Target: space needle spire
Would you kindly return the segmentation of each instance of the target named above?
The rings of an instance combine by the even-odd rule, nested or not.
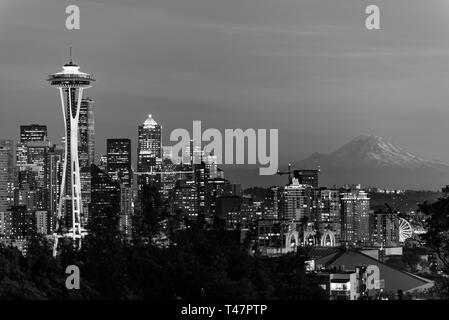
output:
[[[53,254],[56,255],[58,248],[58,240],[61,238],[71,238],[75,247],[80,247],[82,238],[86,232],[82,225],[81,214],[82,207],[81,196],[81,183],[78,150],[79,130],[78,126],[79,122],[80,108],[84,89],[91,88],[91,83],[95,80],[92,75],[79,71],[80,67],[72,61],[72,49],[70,46],[70,61],[64,65],[62,71],[49,75],[48,81],[50,82],[51,86],[59,89],[61,105],[65,124],[65,146],[63,170],[63,174],[60,189],[59,201],[57,211],[56,226],[54,234],[55,240]]]

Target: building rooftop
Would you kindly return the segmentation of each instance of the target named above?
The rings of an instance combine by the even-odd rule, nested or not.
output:
[[[151,114],[149,114],[148,117],[143,124],[144,126],[144,128],[153,128],[159,124],[153,119]]]

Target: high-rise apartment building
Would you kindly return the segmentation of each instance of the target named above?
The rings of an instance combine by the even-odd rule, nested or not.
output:
[[[300,184],[297,179],[293,179],[292,184],[285,186],[284,188],[282,197],[281,214],[282,219],[285,219],[299,221],[306,221],[310,222],[312,217],[311,215],[312,209],[313,189],[310,185],[304,184]]]
[[[120,183],[111,179],[108,174],[95,165],[91,165],[91,199],[89,207],[89,225],[101,228],[107,227],[109,222],[116,220],[118,226],[119,217],[121,208],[120,207],[120,198],[121,196]]]
[[[198,217],[198,193],[196,184],[192,181],[187,181],[179,180],[173,191],[172,207],[172,211],[175,213],[181,212],[186,215],[186,217],[193,220]]]
[[[107,171],[110,176],[113,180],[118,181],[127,187],[131,187],[132,182],[131,161],[131,139],[107,139]]]
[[[324,235],[325,231],[331,231],[335,236],[336,241],[339,241],[341,234],[341,213],[340,194],[339,190],[323,188],[315,189],[314,202],[313,210],[315,211],[313,215],[316,222],[317,229],[320,235]]]
[[[95,126],[94,109],[94,105],[95,101],[90,98],[86,98],[81,100],[79,116],[79,158],[80,168],[86,167],[90,167],[90,165],[95,163]]]
[[[140,173],[149,172],[156,172],[159,170],[162,163],[162,145],[161,141],[162,137],[162,126],[155,121],[150,114],[143,124],[138,126],[137,166],[137,171]],[[159,181],[157,175],[150,174],[146,175],[142,173],[139,177],[139,189],[141,189],[143,185]]]
[[[133,179],[131,157],[131,139],[107,139],[107,171],[111,179],[120,183],[120,205],[119,230],[124,234],[129,236],[131,233],[133,208],[133,194],[132,185]]]
[[[350,244],[359,244],[361,245],[370,243],[370,230],[369,226],[370,220],[370,214],[369,210],[370,206],[370,200],[368,197],[366,192],[359,188],[346,190],[340,193],[341,211],[341,240]]]
[[[399,219],[397,215],[392,214],[385,212],[382,210],[377,210],[370,215],[370,225],[371,245],[378,247],[390,247],[399,245]]]
[[[47,151],[46,156],[44,170],[45,191],[46,205],[46,209],[53,217],[52,221],[54,222],[57,212],[62,177],[64,156],[64,149],[62,146],[54,145]]]
[[[14,195],[15,173],[15,144],[13,140],[0,140],[0,212],[4,212],[10,208],[14,203]]]

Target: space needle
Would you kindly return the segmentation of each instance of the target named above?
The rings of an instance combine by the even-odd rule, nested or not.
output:
[[[51,86],[59,89],[61,103],[65,126],[65,146],[63,170],[63,174],[61,184],[54,236],[55,240],[54,244],[53,255],[57,254],[59,238],[67,238],[72,239],[74,246],[79,248],[81,245],[81,239],[86,232],[81,223],[81,211],[82,207],[81,196],[81,183],[78,151],[79,119],[81,102],[84,89],[91,88],[91,83],[95,80],[92,75],[79,71],[80,67],[72,61],[70,49],[70,59],[68,63],[63,66],[63,71],[49,75],[48,81],[50,82]]]

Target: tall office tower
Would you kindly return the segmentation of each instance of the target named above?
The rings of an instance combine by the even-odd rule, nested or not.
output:
[[[214,217],[217,213],[217,206],[218,198],[224,195],[228,184],[230,182],[222,178],[218,178],[209,179],[208,184],[207,193],[207,197],[210,204],[210,213],[211,217]],[[206,221],[210,223],[214,221],[210,218],[206,217]]]
[[[146,172],[155,172],[159,170],[162,163],[162,145],[161,141],[162,137],[162,126],[155,121],[150,114],[143,124],[138,126],[137,171],[141,173]],[[160,182],[160,176],[152,174],[153,175],[140,175],[139,177],[138,186],[141,191],[143,185]]]
[[[4,212],[10,208],[14,203],[14,195],[15,173],[15,144],[13,140],[0,140],[0,212]]]
[[[159,188],[162,180],[161,175],[154,172],[161,171],[162,165],[162,145],[161,141],[162,135],[162,126],[155,121],[150,114],[143,124],[138,126],[137,166],[138,175],[137,180],[137,193],[136,210],[141,212],[143,203],[143,190],[145,185],[152,185]]]
[[[398,246],[400,241],[399,240],[399,219],[397,215],[393,215],[383,211],[384,210],[378,210],[370,215],[370,223],[371,245],[378,247],[385,247]]]
[[[202,218],[206,219],[207,218],[211,218],[210,201],[209,197],[207,197],[209,185],[208,183],[209,173],[208,168],[204,162],[193,165],[194,173],[194,181],[196,185],[198,204],[198,212]]]
[[[339,242],[341,235],[341,213],[340,194],[339,190],[330,189],[324,188],[320,188],[315,190],[313,213],[315,221],[316,221],[317,229],[320,235],[324,235],[326,231],[332,232],[335,238],[335,241]]]
[[[121,205],[119,224],[119,230],[124,234],[128,236],[131,234],[131,229],[133,209],[133,199],[132,184],[133,178],[131,166],[131,139],[107,139],[107,171],[111,179],[120,183],[120,207]]]
[[[13,206],[5,212],[9,215],[8,219],[10,223],[10,230],[5,230],[6,234],[19,240],[24,239],[31,234],[34,226],[35,226],[34,213],[26,208],[25,206]]]
[[[196,184],[192,181],[187,181],[179,180],[176,185],[173,191],[172,206],[172,212],[176,213],[181,212],[186,215],[189,220],[196,220],[198,216],[198,194]]]
[[[47,210],[47,205],[45,197],[45,189],[46,185],[45,178],[45,166],[46,156],[48,152],[51,147],[51,143],[48,141],[35,141],[27,143],[28,153],[28,167],[35,175],[35,185],[32,191],[36,191],[37,197],[37,210]]]
[[[82,200],[81,198],[82,207],[81,220],[84,226],[87,226],[90,214],[89,211],[91,200],[91,182],[92,178],[91,171],[91,166],[87,167],[85,167],[81,168],[80,172],[81,186],[81,194]]]
[[[16,164],[17,168],[19,171],[23,171],[27,169],[26,168],[28,163],[28,148],[26,143],[18,143],[16,147]]]
[[[64,150],[63,146],[57,145],[53,145],[48,151],[46,155],[44,171],[45,181],[46,207],[46,211],[51,215],[52,221],[51,228],[51,232],[53,232],[55,225],[55,220],[57,216],[58,207],[63,168],[64,164]]]
[[[101,229],[111,227],[110,222],[116,223],[115,227],[118,227],[120,209],[120,198],[121,196],[120,183],[111,179],[108,174],[95,165],[91,165],[91,201],[89,207],[89,226]]]
[[[298,179],[299,184],[306,184],[311,186],[314,188],[318,188],[319,184],[318,178],[319,176],[319,170],[294,170],[294,178]]]
[[[164,199],[169,199],[171,193],[175,186],[177,181],[180,177],[179,178],[180,174],[175,173],[179,170],[180,165],[175,165],[177,164],[172,163],[171,158],[164,158],[163,161],[163,170],[165,174],[162,175],[161,180],[161,194]]]
[[[365,192],[359,188],[348,190],[340,192],[341,212],[341,241],[351,244],[355,244],[362,245],[369,244],[370,240],[370,231],[369,224],[370,220],[369,213],[369,208],[370,200]]]
[[[32,141],[25,143],[19,143],[18,147],[16,150],[17,172],[17,189],[15,193],[15,201],[16,205],[24,204],[23,200],[28,201],[27,198],[30,200],[36,201],[30,209],[35,206],[40,209],[44,209],[45,204],[44,193],[45,184],[44,179],[44,175],[45,155],[49,146],[49,141]]]
[[[131,187],[132,182],[131,161],[131,139],[107,139],[107,171],[110,176],[113,180],[118,181],[127,187]]]
[[[86,167],[90,167],[90,164],[95,164],[95,130],[94,109],[94,105],[95,101],[90,98],[86,98],[81,100],[79,115],[79,160],[80,168]]]
[[[132,217],[134,212],[133,193],[133,189],[122,184],[120,187],[120,206],[119,225],[119,229],[123,234],[127,236],[131,236],[132,230]]]
[[[204,159],[204,160],[208,168],[209,174],[209,178],[213,179],[217,177],[218,177],[218,173],[217,156],[216,156],[212,154],[208,154]]]
[[[34,214],[36,230],[37,233],[44,235],[50,235],[52,232],[52,215],[47,211],[36,211]]]
[[[283,191],[283,187],[277,186],[272,186],[268,191],[266,195],[265,200],[263,203],[262,210],[262,218],[265,219],[276,219],[280,217],[280,212],[281,212],[280,208],[282,204],[282,200],[281,202]]]
[[[312,208],[313,188],[309,185],[305,184],[300,184],[297,179],[293,179],[292,184],[288,185],[284,187],[284,191],[282,197],[281,218],[291,220],[307,222],[311,222],[312,215],[311,217]]]
[[[43,125],[36,124],[33,124],[29,125],[21,125],[20,128],[20,142],[22,143],[26,143],[34,141],[43,141],[47,140],[47,126]]]
[[[10,238],[11,237],[12,227],[12,215],[11,211],[7,211],[1,212],[0,210],[0,239]]]
[[[60,201],[58,209],[57,226],[55,241],[54,255],[57,251],[58,238],[62,236],[70,237],[74,241],[75,245],[79,245],[83,234],[83,227],[81,223],[81,189],[79,155],[78,145],[79,143],[79,122],[82,97],[84,89],[91,87],[91,83],[96,80],[90,74],[84,73],[79,71],[79,66],[71,61],[63,66],[63,71],[56,73],[50,75],[48,80],[52,86],[58,88],[60,93],[60,99],[64,117],[65,129],[65,153]]]

